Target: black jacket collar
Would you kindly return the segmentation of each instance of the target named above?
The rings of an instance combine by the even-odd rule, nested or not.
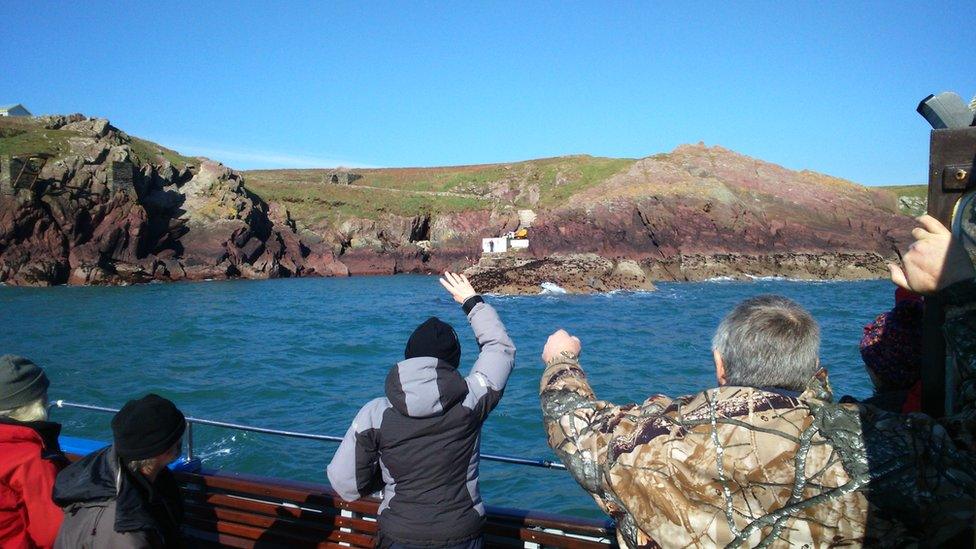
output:
[[[63,458],[63,454],[59,445],[59,438],[62,426],[58,423],[47,421],[40,421],[22,422],[6,417],[0,417],[0,423],[28,428],[36,432],[42,440],[44,448],[42,455],[45,459],[59,458]]]

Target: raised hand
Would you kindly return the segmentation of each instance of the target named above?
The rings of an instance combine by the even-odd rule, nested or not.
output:
[[[976,271],[968,254],[961,244],[953,238],[951,232],[936,219],[928,215],[924,215],[916,219],[923,226],[913,229],[912,234],[916,240],[903,257],[903,267],[890,263],[891,279],[898,286],[920,294],[932,294],[954,283],[976,277]]]
[[[549,364],[551,360],[564,353],[570,354],[575,357],[578,357],[581,351],[581,343],[579,338],[571,335],[563,329],[560,329],[549,336],[542,353],[542,359],[545,364]]]
[[[466,276],[462,274],[457,274],[445,271],[443,277],[438,280],[442,286],[450,292],[453,298],[457,303],[462,304],[469,298],[477,294],[470,283]]]

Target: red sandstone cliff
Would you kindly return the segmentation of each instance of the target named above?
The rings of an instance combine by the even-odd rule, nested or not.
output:
[[[672,152],[635,160],[568,157],[503,165],[421,169],[366,170],[348,177],[327,177],[323,170],[292,170],[241,174],[207,159],[189,158],[124,133],[102,120],[73,116],[0,122],[0,246],[0,282],[21,285],[72,284],[111,284],[183,279],[421,273],[468,269],[480,261],[480,240],[518,227],[517,209],[532,209],[539,215],[530,231],[530,249],[513,256],[484,260],[471,272],[483,290],[532,291],[544,279],[584,291],[600,291],[617,287],[649,287],[649,280],[693,280],[719,276],[786,276],[804,278],[862,278],[884,276],[885,266],[909,240],[911,220],[898,212],[894,195],[820,174],[793,171],[718,147],[682,146]],[[52,154],[35,182],[12,188],[17,178],[10,159],[33,151]]]
[[[643,158],[551,206],[540,199],[543,176],[528,163],[490,167],[460,167],[452,176],[460,189],[479,187],[479,194],[495,200],[480,210],[407,216],[381,212],[371,219],[346,218],[339,225],[310,222],[306,224],[334,247],[336,254],[354,273],[437,272],[446,268],[468,270],[481,290],[535,292],[543,280],[585,291],[609,287],[644,287],[639,277],[626,284],[612,276],[617,260],[634,261],[652,280],[699,280],[714,277],[779,276],[816,279],[855,279],[885,276],[887,262],[897,258],[897,249],[909,243],[912,220],[899,212],[894,194],[812,172],[794,171],[721,148],[687,144],[670,153]],[[530,231],[530,249],[513,255],[481,258],[480,239],[517,228],[516,208],[533,208],[538,215]],[[260,173],[265,188],[284,185],[283,180],[299,181],[320,193],[329,193],[329,185],[320,185],[315,170],[290,170],[286,173]],[[404,179],[417,169],[360,170],[365,190],[372,180]],[[571,166],[554,174],[549,192],[555,194],[572,184]],[[436,167],[423,176],[434,181],[444,177]],[[611,263],[596,261],[578,254],[593,254]],[[581,284],[583,278],[593,279],[591,284]]]
[[[89,284],[124,284],[150,281],[241,277],[260,278],[287,276],[347,274],[343,266],[335,261],[331,250],[314,250],[302,243],[285,211],[273,208],[244,188],[241,175],[207,159],[189,159],[129,136],[110,125],[106,120],[75,116],[6,121],[2,128],[5,148],[21,154],[0,157],[0,282],[16,285]],[[23,170],[27,152],[50,154],[36,178],[30,173],[32,160]]]

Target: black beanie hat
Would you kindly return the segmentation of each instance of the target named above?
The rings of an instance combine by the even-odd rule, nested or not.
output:
[[[433,357],[443,360],[456,368],[460,365],[461,348],[457,335],[452,326],[435,317],[430,317],[414,330],[407,342],[404,355],[406,359],[417,357]]]
[[[155,394],[149,394],[140,399],[129,401],[113,418],[111,423],[115,449],[119,456],[128,461],[147,459],[161,455],[172,447],[184,433],[186,426],[185,416],[171,401]]]
[[[43,370],[29,359],[20,356],[7,354],[0,357],[0,410],[11,410],[28,404],[44,396],[49,386],[49,381]]]

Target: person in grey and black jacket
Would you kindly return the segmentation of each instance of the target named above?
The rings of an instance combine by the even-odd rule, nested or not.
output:
[[[374,399],[361,408],[328,467],[328,478],[334,490],[349,502],[383,489],[383,501],[379,508],[377,548],[439,547],[478,548],[483,546],[482,532],[485,510],[478,487],[481,425],[499,402],[515,360],[515,348],[495,310],[476,293],[465,276],[446,272],[440,282],[464,309],[480,347],[479,356],[467,378],[458,373],[460,345],[452,326],[432,316],[410,335],[403,361],[392,367],[385,384],[386,397]]]

